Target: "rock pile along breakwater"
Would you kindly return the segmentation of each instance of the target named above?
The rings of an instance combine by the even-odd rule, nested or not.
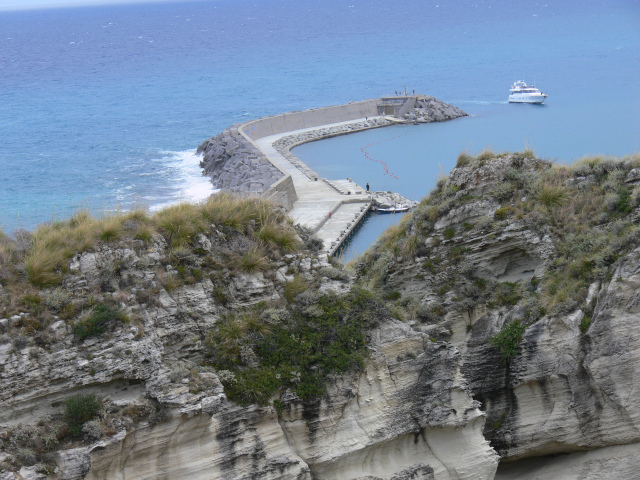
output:
[[[380,192],[371,193],[361,186],[349,181],[323,179],[290,152],[291,148],[311,141],[401,123],[426,123],[444,121],[468,115],[460,109],[429,96],[413,95],[388,97],[299,112],[293,112],[234,125],[216,136],[208,139],[199,146],[197,153],[204,155],[200,165],[215,187],[241,194],[261,196],[283,206],[295,222],[309,229],[323,241],[325,252],[334,254],[373,205],[391,205],[386,193]],[[414,206],[415,202],[394,194],[393,205]]]

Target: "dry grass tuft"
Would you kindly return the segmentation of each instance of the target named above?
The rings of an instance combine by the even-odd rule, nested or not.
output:
[[[269,260],[262,249],[256,246],[253,246],[246,252],[237,258],[235,261],[236,268],[248,273],[252,273],[266,270],[269,266]]]

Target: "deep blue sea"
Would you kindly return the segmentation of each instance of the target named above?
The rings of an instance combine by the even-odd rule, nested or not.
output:
[[[213,188],[201,177],[195,150],[202,141],[241,120],[376,97],[406,88],[434,96],[464,109],[473,116],[441,124],[384,128],[309,144],[296,149],[297,154],[325,177],[348,177],[379,190],[395,190],[418,200],[432,188],[438,173],[447,174],[462,149],[475,153],[487,147],[497,151],[532,148],[541,156],[566,161],[593,153],[623,155],[638,152],[640,139],[640,0],[563,2],[544,1],[348,0],[215,0],[209,1],[0,12],[0,225],[6,232],[69,216],[77,207],[88,207],[97,215],[141,204],[154,208],[181,200],[198,200],[208,195]],[[544,106],[507,104],[510,83],[519,79],[534,83],[550,96]],[[367,144],[370,156],[385,160],[398,179],[388,177],[359,150]],[[374,235],[364,226],[355,247],[361,253]]]

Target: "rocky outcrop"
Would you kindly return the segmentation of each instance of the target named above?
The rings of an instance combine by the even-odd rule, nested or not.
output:
[[[468,114],[457,107],[446,103],[431,96],[424,97],[420,96],[416,100],[414,105],[408,112],[403,114],[402,118],[407,121],[413,123],[424,123],[441,122],[465,116]]]
[[[380,245],[361,260],[359,282],[377,287],[376,297],[358,297],[358,302],[375,301],[367,315],[366,358],[355,367],[327,376],[324,395],[304,397],[294,380],[259,405],[236,403],[232,387],[240,376],[206,361],[221,341],[208,334],[237,312],[270,311],[257,328],[253,316],[240,326],[256,339],[298,312],[306,312],[317,331],[322,313],[318,292],[349,296],[356,278],[330,264],[328,256],[270,250],[271,262],[243,270],[238,267],[241,255],[257,243],[255,220],[243,228],[211,224],[186,246],[170,248],[171,241],[157,233],[99,245],[70,259],[59,288],[37,290],[5,284],[2,308],[13,313],[0,321],[0,480],[31,479],[297,479],[320,480],[635,478],[640,468],[640,408],[635,401],[640,365],[640,227],[640,194],[629,180],[640,160],[579,168],[555,167],[526,153],[482,157],[464,160],[402,224],[388,232]],[[83,423],[81,436],[65,437],[60,411],[70,394],[93,393],[103,400],[100,418]],[[82,339],[73,328],[86,319],[96,303],[116,305],[120,315],[106,332]],[[253,364],[256,350],[237,336],[227,336],[239,348],[244,368]],[[363,308],[359,302],[332,312],[338,324],[353,326],[348,308]],[[43,303],[58,313],[41,325]],[[283,338],[309,347],[293,328]],[[347,334],[349,349],[358,349],[354,330]],[[26,445],[41,447],[42,465]],[[291,288],[303,284],[308,289],[296,295]]]
[[[267,158],[261,151],[239,133],[238,129],[241,125],[234,125],[216,136],[208,139],[198,147],[197,153],[203,156],[200,165],[203,169],[203,175],[210,177],[214,187],[236,193],[257,194],[263,193],[276,181],[284,176]]]
[[[0,343],[0,379],[4,388],[0,394],[0,458],[8,462],[13,456],[1,453],[2,449],[23,456],[14,446],[36,431],[29,424],[51,422],[71,395],[93,393],[104,399],[103,432],[67,443],[52,458],[57,479],[247,479],[349,479],[366,476],[388,479],[491,479],[499,459],[482,434],[485,418],[466,383],[460,379],[461,357],[455,346],[436,342],[391,316],[370,332],[369,355],[365,368],[330,378],[327,393],[316,401],[302,400],[292,391],[283,392],[277,405],[243,407],[229,400],[216,371],[203,365],[207,332],[227,313],[260,303],[277,303],[295,274],[319,283],[319,291],[347,293],[353,278],[329,265],[326,256],[288,255],[261,271],[250,273],[227,270],[167,288],[167,276],[176,277],[193,267],[198,272],[233,245],[242,249],[242,234],[213,225],[208,235],[200,234],[194,242],[196,253],[171,250],[159,234],[145,247],[142,242],[112,246],[102,245],[72,258],[59,297],[80,299],[100,293],[117,301],[129,319],[103,335],[79,340],[73,333],[73,321],[56,320],[48,329],[49,345]],[[6,462],[3,479],[43,479],[52,466],[24,466],[16,474]],[[17,322],[31,316],[26,312]]]
[[[552,279],[564,278],[558,268],[559,253],[581,248],[578,243],[594,235],[561,237],[573,229],[557,211],[566,207],[570,195],[575,203],[585,198],[584,186],[566,170],[555,173],[576,192],[546,186],[540,179],[551,172],[549,164],[520,154],[479,159],[455,169],[447,180],[440,183],[433,201],[421,205],[406,230],[418,243],[414,256],[404,258],[381,251],[377,260],[385,287],[419,303],[414,329],[458,347],[461,357],[460,377],[466,381],[487,417],[483,433],[503,459],[496,478],[512,479],[591,478],[634,478],[640,465],[640,411],[635,400],[640,363],[639,311],[640,273],[640,235],[637,230],[638,192],[627,190],[635,175],[634,161],[595,166],[590,192],[595,196],[614,190],[629,199],[626,219],[596,209],[601,236],[625,223],[627,238],[608,237],[618,245],[610,268],[580,293],[576,282],[563,303],[553,303],[548,300],[561,285]],[[505,361],[494,342],[495,336],[515,321],[524,324],[521,342]],[[548,206],[530,208],[527,195]],[[594,268],[597,249],[593,251],[584,268]],[[497,293],[501,289],[515,296],[506,298]],[[588,275],[585,271],[573,273],[573,279]],[[481,293],[486,284],[494,291]]]

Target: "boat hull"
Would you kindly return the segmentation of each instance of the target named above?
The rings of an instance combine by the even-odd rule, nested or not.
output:
[[[546,96],[540,95],[535,96],[513,95],[509,95],[509,103],[528,103],[541,104],[545,102]]]

